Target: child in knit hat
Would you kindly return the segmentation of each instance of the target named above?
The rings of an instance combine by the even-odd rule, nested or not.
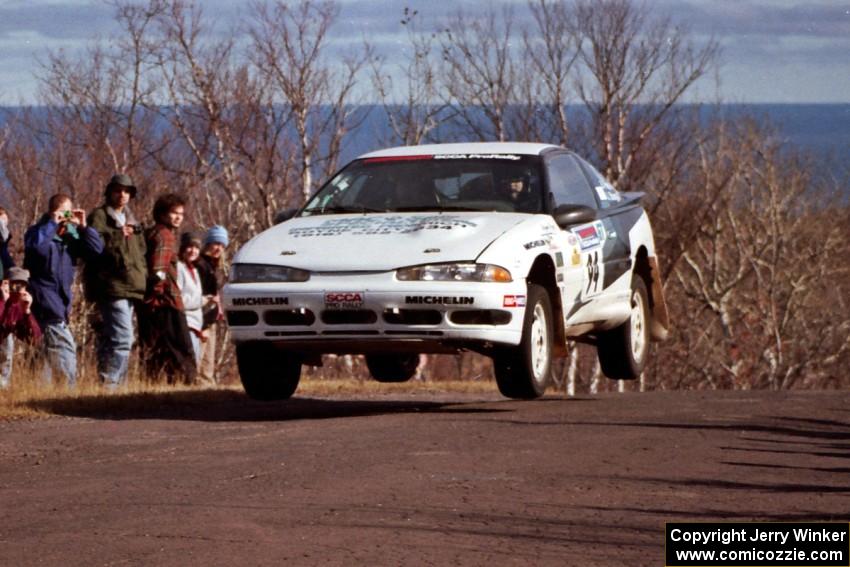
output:
[[[229,243],[228,231],[223,226],[214,225],[207,232],[204,239],[201,254],[195,264],[200,276],[204,301],[203,327],[206,339],[201,345],[202,354],[199,368],[198,379],[202,384],[213,385],[217,383],[216,370],[216,330],[219,323],[223,318],[223,312],[221,308],[220,291],[224,283],[224,252]]]

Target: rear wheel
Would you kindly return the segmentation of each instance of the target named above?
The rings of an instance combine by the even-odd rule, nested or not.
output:
[[[392,383],[405,382],[414,376],[419,364],[419,354],[381,354],[379,355],[366,355],[366,363],[372,376],[376,381],[384,383]]]
[[[271,344],[263,342],[250,342],[237,345],[236,350],[238,370],[245,391],[250,398],[263,401],[268,401],[288,399],[294,394],[300,380],[301,368],[301,359],[292,354],[276,351]]]
[[[631,310],[629,320],[616,328],[600,334],[597,347],[597,353],[602,371],[608,378],[622,380],[633,380],[639,377],[647,361],[650,343],[649,328],[649,309],[648,296],[644,280],[638,276],[634,276],[632,283],[630,302]]]
[[[551,301],[544,287],[529,283],[521,343],[517,346],[502,347],[493,356],[494,371],[499,390],[506,397],[520,399],[532,399],[542,396],[550,380],[552,352],[552,342],[554,338]]]

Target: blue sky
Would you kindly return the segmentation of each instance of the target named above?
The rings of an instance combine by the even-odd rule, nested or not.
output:
[[[719,98],[726,102],[775,102],[790,103],[813,102],[850,102],[850,1],[756,0],[645,0],[657,14],[667,14],[690,29],[692,38],[698,43],[714,36],[720,43],[722,51],[720,73],[701,83],[697,96],[705,101]],[[81,52],[87,43],[99,37],[106,38],[116,32],[112,8],[104,2],[81,0],[0,0],[0,104],[35,103],[37,60],[49,50],[64,50],[70,53]],[[403,43],[399,21],[403,8],[409,6],[420,11],[423,28],[436,27],[444,17],[446,4],[416,0],[340,0],[341,14],[332,32],[333,43],[338,46],[360,43],[365,35],[380,52],[390,56]],[[225,26],[237,18],[240,11],[247,9],[248,0],[199,0],[207,14],[216,18]],[[487,4],[484,0],[448,3],[473,14]],[[507,0],[519,6],[517,12],[522,13],[525,0]]]

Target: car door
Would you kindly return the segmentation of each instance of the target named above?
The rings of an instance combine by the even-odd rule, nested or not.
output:
[[[642,210],[635,202],[626,200],[599,171],[576,155],[576,160],[582,167],[592,187],[594,196],[599,203],[598,216],[604,227],[606,236],[602,254],[604,265],[602,269],[603,276],[601,284],[609,302],[628,301],[631,283],[631,275],[632,261],[630,232],[640,218]]]
[[[599,302],[604,299],[605,263],[605,250],[607,235],[604,219],[599,219],[591,222],[565,227],[562,231],[562,239],[565,243],[565,256],[562,268],[562,300],[566,325],[598,321],[603,317]],[[599,211],[599,204],[580,164],[573,155],[564,152],[547,156],[545,162],[547,171],[549,210],[554,211],[559,205],[584,205]]]

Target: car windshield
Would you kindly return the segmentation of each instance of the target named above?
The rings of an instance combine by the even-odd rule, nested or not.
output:
[[[465,155],[439,155],[361,159],[353,162],[322,187],[301,212],[301,216],[347,213],[436,211],[487,211],[537,213],[543,212],[542,186],[540,158],[536,156],[498,155],[475,156]]]

